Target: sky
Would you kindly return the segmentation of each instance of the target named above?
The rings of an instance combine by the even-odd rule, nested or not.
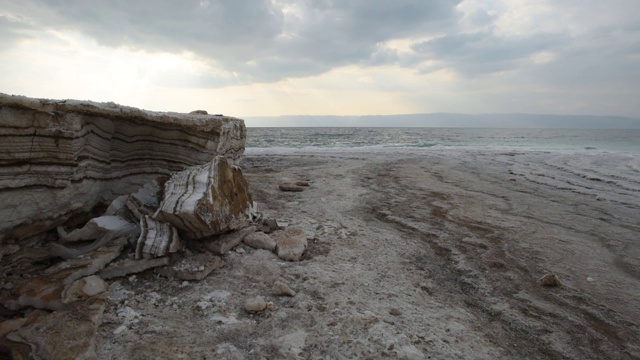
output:
[[[444,112],[476,114],[489,113],[513,113],[611,115],[640,118],[640,16],[637,0],[334,0],[0,0],[0,93],[46,98],[109,101],[151,110],[186,112],[198,109],[240,117],[290,115],[378,115]]]

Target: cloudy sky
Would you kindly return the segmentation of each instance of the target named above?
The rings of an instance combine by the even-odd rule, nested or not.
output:
[[[155,110],[187,112],[198,108],[240,117],[262,115],[352,115],[439,112],[472,113],[535,113],[640,116],[640,17],[636,0],[217,0],[0,0],[0,92],[35,97],[88,99],[96,101],[108,101]]]

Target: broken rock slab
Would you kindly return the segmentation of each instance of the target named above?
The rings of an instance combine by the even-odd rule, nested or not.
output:
[[[65,289],[77,280],[94,274],[104,268],[107,264],[120,255],[127,239],[121,238],[112,241],[108,245],[76,258],[58,263],[45,270],[41,275],[24,279],[8,291],[2,293],[0,301],[7,309],[16,310],[26,307],[32,307],[40,309],[59,310],[69,309],[63,298]]]
[[[153,268],[168,265],[170,261],[168,257],[163,257],[161,258],[133,260],[135,259],[127,259],[120,262],[114,263],[105,268],[98,273],[99,276],[106,280],[111,278],[120,277],[141,272]]]
[[[168,223],[156,220],[147,215],[142,215],[140,222],[141,233],[136,246],[136,259],[146,258],[146,259],[165,256],[171,253],[175,253],[183,249],[184,245],[179,236],[177,229]]]
[[[154,218],[170,222],[174,226],[183,231],[190,239],[198,239],[239,229],[248,224],[253,202],[245,179],[240,168],[230,164],[224,156],[217,156],[213,161],[201,166],[192,167],[173,175],[166,183],[164,189],[164,198]]]
[[[241,230],[221,235],[211,239],[207,239],[205,242],[205,248],[215,254],[222,255],[229,251],[238,245],[249,235],[255,232],[256,229],[255,226],[250,226]]]
[[[107,203],[121,195],[130,194],[160,175],[169,175],[186,167],[210,162],[216,155],[222,155],[234,162],[243,154],[246,135],[246,128],[243,121],[233,117],[154,112],[108,103],[68,100],[58,101],[0,94],[0,188],[4,190],[0,194],[0,239],[13,238],[19,240],[51,229],[78,213],[87,212],[99,203]]]
[[[40,311],[31,316],[17,329],[6,334],[3,340],[3,347],[8,348],[13,358],[20,359],[97,359],[95,337],[102,320],[105,304],[105,300],[95,300],[88,302],[81,302],[70,311],[57,311],[49,314]]]
[[[291,261],[300,261],[308,245],[305,233],[303,229],[297,226],[291,226],[282,231],[276,232],[272,235],[277,245],[276,250],[278,257],[284,260]]]
[[[168,278],[173,278],[190,281],[198,281],[204,279],[212,272],[224,266],[225,262],[217,256],[207,253],[202,253],[189,256],[185,256],[172,265],[163,267],[156,268],[154,271],[158,274]]]

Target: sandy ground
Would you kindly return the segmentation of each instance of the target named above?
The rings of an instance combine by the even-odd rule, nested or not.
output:
[[[302,262],[284,262],[270,252],[241,246],[224,256],[227,265],[200,282],[169,281],[149,272],[111,283],[107,308],[96,343],[99,359],[365,359],[369,358],[452,359],[540,358],[545,359],[640,359],[640,162],[633,156],[595,154],[587,155],[444,150],[404,151],[302,151],[249,149],[241,163],[261,212],[286,223],[304,228],[310,245]],[[276,305],[278,310],[248,315],[243,306],[246,299],[260,294]],[[312,185],[302,193],[279,192],[279,182],[306,178]],[[272,296],[274,281],[286,282],[297,294],[293,297]],[[558,274],[562,287],[542,287],[537,280],[548,273]]]

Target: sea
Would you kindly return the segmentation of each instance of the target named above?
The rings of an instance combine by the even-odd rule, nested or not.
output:
[[[246,148],[296,148],[300,149],[311,148],[395,148],[458,148],[526,150],[630,153],[640,155],[640,129],[625,130],[617,129],[531,129],[461,128],[445,128],[343,127],[248,127]]]

